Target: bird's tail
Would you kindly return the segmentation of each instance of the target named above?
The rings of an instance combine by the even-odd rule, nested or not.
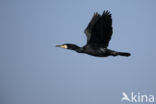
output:
[[[132,54],[125,52],[117,52],[117,55],[124,56],[128,57],[129,56]]]

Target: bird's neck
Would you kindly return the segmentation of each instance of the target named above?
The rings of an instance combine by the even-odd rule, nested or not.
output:
[[[73,44],[72,47],[71,47],[68,49],[73,50],[79,53],[83,53],[83,48]]]

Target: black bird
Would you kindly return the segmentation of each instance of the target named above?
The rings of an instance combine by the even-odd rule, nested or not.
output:
[[[78,46],[74,44],[70,44],[56,45],[56,47],[59,47],[67,49],[73,50],[79,53],[85,53],[90,55],[99,57],[114,56],[119,56],[117,55],[124,56],[130,56],[130,53],[124,52],[119,52],[112,50],[108,49],[109,41],[111,40],[112,32],[113,34],[112,25],[112,19],[111,15],[109,11],[104,11],[102,15],[98,14],[97,12],[95,13],[94,14],[90,22],[84,32],[86,32],[85,33],[87,37],[87,44],[85,46],[81,47]]]

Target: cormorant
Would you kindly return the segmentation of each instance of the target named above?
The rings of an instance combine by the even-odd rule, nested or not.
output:
[[[112,25],[112,20],[111,13],[107,10],[108,11],[104,11],[102,15],[98,14],[97,12],[95,13],[94,14],[90,22],[84,32],[85,32],[87,39],[87,44],[85,46],[81,47],[78,46],[74,44],[70,44],[56,45],[56,47],[59,47],[67,49],[73,50],[79,53],[85,53],[90,55],[99,57],[114,56],[119,56],[117,55],[124,56],[130,56],[130,53],[124,52],[119,52],[112,50],[108,49],[109,41],[111,40],[112,32],[113,34]]]

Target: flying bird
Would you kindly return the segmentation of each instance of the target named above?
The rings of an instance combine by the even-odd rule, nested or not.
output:
[[[112,33],[113,33],[112,24],[112,18],[111,13],[107,10],[108,11],[104,11],[102,15],[98,14],[97,12],[95,13],[94,14],[91,20],[88,25],[84,31],[86,35],[87,39],[87,44],[82,47],[80,47],[74,44],[68,44],[56,45],[56,47],[59,47],[71,50],[73,50],[79,53],[85,53],[89,55],[100,57],[113,56],[130,56],[130,53],[124,52],[120,52],[112,50],[107,48],[111,39]]]

